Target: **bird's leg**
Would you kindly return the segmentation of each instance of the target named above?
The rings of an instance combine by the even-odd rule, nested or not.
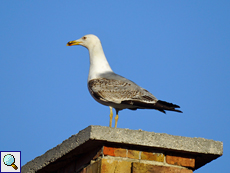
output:
[[[110,118],[110,122],[109,127],[112,127],[112,123],[113,113],[112,108],[113,107],[109,106],[110,110],[110,116],[109,114]]]
[[[115,128],[117,128],[117,123],[119,116],[118,118],[118,114],[119,110],[116,109],[115,124]]]

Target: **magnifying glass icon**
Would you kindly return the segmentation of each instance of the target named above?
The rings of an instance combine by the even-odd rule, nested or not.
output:
[[[9,154],[8,154],[4,156],[3,160],[4,164],[8,166],[12,166],[16,171],[18,168],[15,164],[15,159],[13,155]]]

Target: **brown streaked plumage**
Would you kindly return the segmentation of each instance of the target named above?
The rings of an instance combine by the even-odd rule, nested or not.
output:
[[[149,92],[145,89],[139,86],[133,82],[125,78],[114,73],[105,73],[107,74],[102,74],[100,78],[94,79],[88,81],[88,87],[89,91],[95,100],[104,105],[111,106],[117,110],[118,111],[122,110],[123,109],[129,109],[133,110],[140,109],[155,109],[165,113],[164,109],[165,110],[180,112],[182,112],[180,110],[176,110],[175,108],[179,108],[179,106],[174,104],[159,100]]]

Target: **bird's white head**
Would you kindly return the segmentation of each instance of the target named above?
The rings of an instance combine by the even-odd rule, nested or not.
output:
[[[86,35],[81,38],[77,40],[71,41],[67,43],[67,46],[77,45],[81,45],[85,47],[89,50],[90,63],[90,67],[88,79],[89,80],[96,78],[100,76],[100,74],[107,72],[112,72],[112,70],[104,54],[102,46],[100,41],[98,37],[94,35],[90,34],[88,35]]]
[[[98,37],[92,34],[87,34],[89,35],[86,35],[79,39],[78,40],[70,41],[67,43],[67,46],[80,45],[84,46],[85,47],[90,50],[91,49],[93,49],[96,45],[101,44],[101,43]]]

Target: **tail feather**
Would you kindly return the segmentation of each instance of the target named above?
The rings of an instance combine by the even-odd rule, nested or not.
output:
[[[181,107],[175,104],[171,103],[170,103],[163,101],[159,100],[155,103],[154,107],[155,105],[155,109],[156,109],[164,113],[165,113],[165,110],[178,112],[183,113],[182,111],[176,109],[174,108],[179,108]]]
[[[159,100],[155,103],[148,103],[140,101],[134,100],[125,100],[127,101],[122,101],[122,104],[126,104],[134,106],[133,108],[127,108],[132,110],[141,109],[155,109],[164,113],[166,113],[165,110],[178,112],[182,113],[183,112],[174,108],[179,108],[181,107],[175,104],[171,103],[170,103],[163,101]]]

